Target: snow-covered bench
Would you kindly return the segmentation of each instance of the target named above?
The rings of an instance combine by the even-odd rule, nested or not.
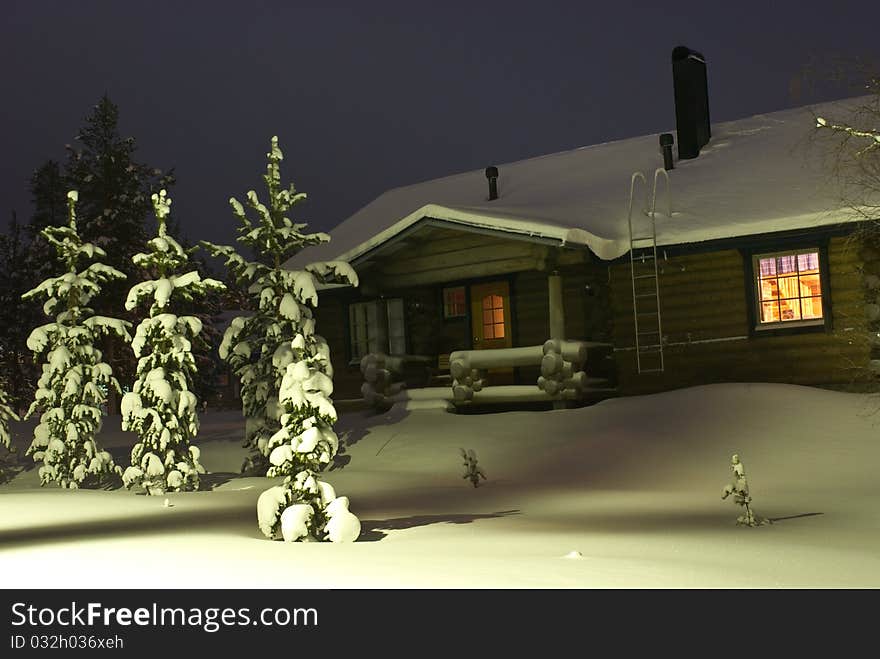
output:
[[[587,388],[604,380],[588,377],[583,369],[586,363],[589,350],[595,347],[610,347],[607,343],[553,339],[548,339],[543,345],[511,348],[454,351],[450,356],[450,371],[452,375],[453,400],[457,403],[474,402],[476,392],[480,392],[487,386],[486,371],[493,368],[507,368],[525,366],[539,366],[541,373],[537,380],[538,396],[542,393],[552,400],[579,399]],[[493,395],[476,397],[495,401],[498,397]]]
[[[361,359],[360,368],[365,380],[361,387],[361,391],[364,401],[376,408],[386,407],[393,403],[395,396],[405,389],[406,385],[402,380],[405,371],[408,366],[418,365],[426,367],[434,361],[431,357],[420,355],[387,355],[383,353],[369,353]]]

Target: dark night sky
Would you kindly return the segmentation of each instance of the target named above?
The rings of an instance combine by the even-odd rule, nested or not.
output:
[[[453,173],[610,140],[674,129],[670,52],[678,44],[702,51],[708,60],[711,120],[722,121],[852,94],[829,88],[796,98],[790,84],[810,61],[837,55],[878,55],[875,2],[583,2],[367,2],[360,0],[341,2],[180,2],[4,0],[0,58],[4,91],[0,193],[5,221],[13,208],[24,222],[31,212],[28,178],[45,159],[66,160],[65,149],[103,92],[119,106],[122,134],[137,138],[139,161],[177,171],[173,211],[190,238],[233,242],[235,223],[226,200],[254,188],[265,201],[261,178],[270,136],[278,133],[285,156],[281,178],[310,195],[294,217],[314,230],[328,230],[387,189]]]

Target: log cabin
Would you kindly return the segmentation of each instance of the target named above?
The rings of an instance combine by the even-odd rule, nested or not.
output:
[[[359,274],[359,288],[330,286],[321,292],[316,329],[330,343],[337,397],[357,396],[363,383],[360,362],[367,354],[414,355],[414,371],[403,374],[409,388],[442,382],[454,351],[536,346],[550,339],[575,339],[591,346],[585,369],[599,391],[627,395],[718,382],[777,382],[836,387],[851,386],[871,361],[871,326],[866,313],[865,276],[877,270],[878,254],[853,238],[865,218],[847,205],[824,160],[808,147],[818,113],[841,117],[860,99],[849,99],[710,125],[705,57],[681,46],[672,52],[675,131],[600,144],[467,172],[388,191],[336,227],[329,243],[305,249],[284,265],[295,270],[312,261],[348,260]],[[533,384],[540,375],[535,364],[490,370],[492,384]]]

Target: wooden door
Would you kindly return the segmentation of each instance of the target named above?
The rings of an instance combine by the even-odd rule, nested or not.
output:
[[[470,290],[473,345],[473,349],[484,349],[512,347],[512,341],[509,285],[507,281],[497,281],[487,283],[471,285]]]

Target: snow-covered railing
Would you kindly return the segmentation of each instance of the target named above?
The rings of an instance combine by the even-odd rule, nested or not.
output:
[[[361,359],[360,368],[365,380],[361,387],[361,393],[366,403],[376,408],[386,407],[393,403],[393,397],[401,392],[407,386],[402,380],[405,368],[409,365],[427,365],[433,361],[431,357],[420,355],[388,355],[381,353],[369,353]]]
[[[591,383],[597,381],[589,379],[582,369],[586,363],[589,347],[605,347],[610,344],[582,341],[549,339],[543,345],[511,348],[454,351],[450,356],[450,369],[453,379],[453,398],[456,403],[472,402],[475,393],[487,386],[486,370],[493,368],[508,368],[524,366],[540,366],[541,373],[537,381],[537,388],[552,398],[565,399],[578,399]]]

